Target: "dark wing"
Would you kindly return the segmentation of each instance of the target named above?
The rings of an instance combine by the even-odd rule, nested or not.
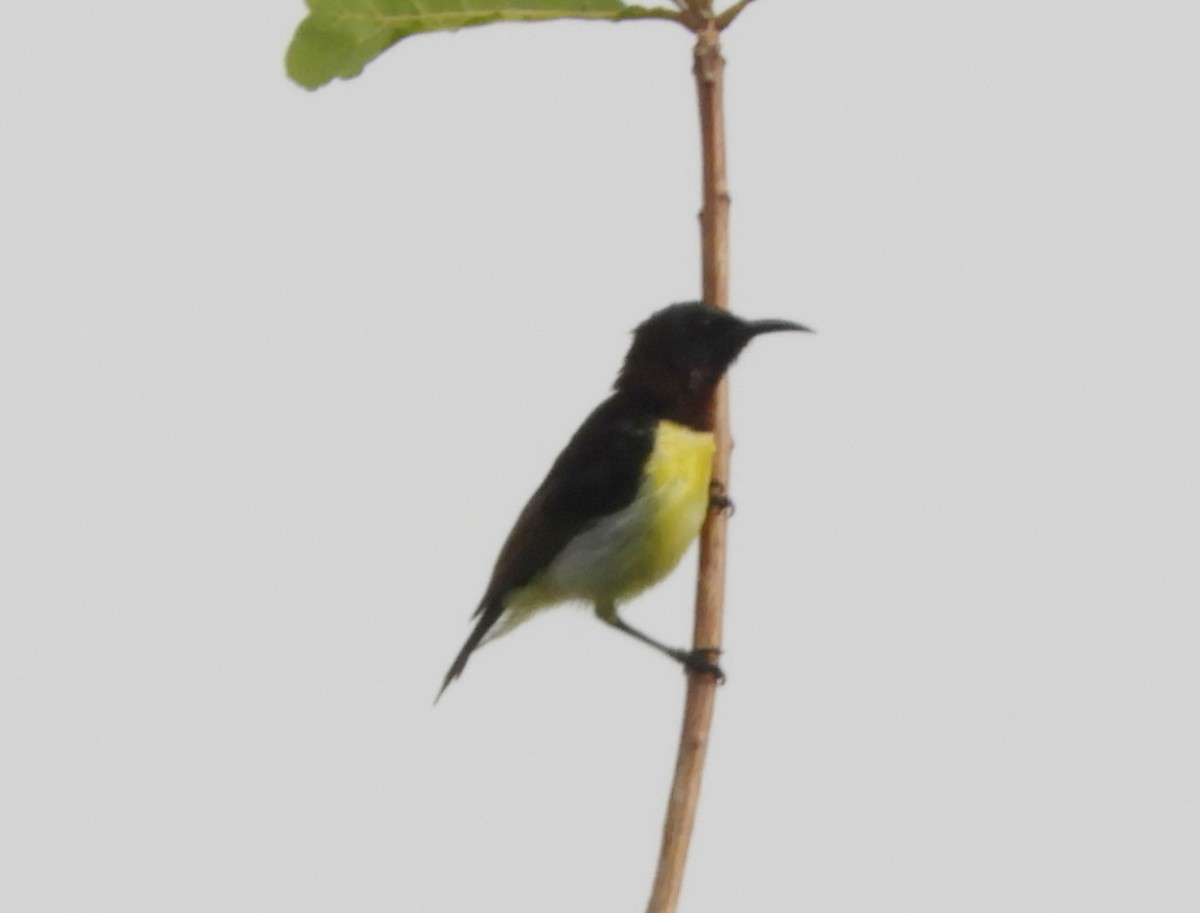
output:
[[[655,417],[618,392],[596,408],[575,433],[519,516],[500,552],[487,590],[473,616],[479,620],[445,677],[442,690],[462,672],[470,655],[503,612],[507,595],[528,583],[555,559],[568,542],[593,520],[618,511],[632,502],[641,483],[642,469],[653,448],[656,426]]]
[[[529,583],[537,573],[549,565],[567,543],[589,523],[630,505],[638,492],[644,465],[654,446],[655,419],[625,405],[624,398],[615,395],[596,408],[575,433],[521,513],[498,557],[483,605]]]

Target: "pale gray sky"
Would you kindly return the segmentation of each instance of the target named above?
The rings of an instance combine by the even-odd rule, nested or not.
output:
[[[572,609],[549,614],[480,653],[435,711],[430,705],[514,514],[615,372],[633,326],[655,307],[696,296],[697,137],[687,35],[666,23],[506,27],[410,40],[355,80],[308,95],[283,78],[282,52],[303,10],[299,1],[182,6],[130,0],[121,4],[15,5],[0,36],[0,860],[0,909],[19,911],[497,911],[599,913],[643,908],[655,859],[683,697],[679,670]],[[814,3],[760,0],[727,37],[735,311],[809,322],[819,335],[761,340],[734,370],[735,466],[726,667],[683,911],[745,911],[1164,911],[1200,909],[1200,264],[1200,7],[1189,2]],[[687,638],[693,557],[674,578],[630,608],[630,620],[675,643]]]

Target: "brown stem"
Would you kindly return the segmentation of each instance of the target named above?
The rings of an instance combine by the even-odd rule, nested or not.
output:
[[[723,30],[734,21],[737,17],[753,0],[740,0],[716,18],[717,30]]]
[[[700,214],[704,300],[718,307],[728,308],[728,220],[730,200],[726,180],[723,102],[723,61],[716,22],[710,18],[705,28],[698,32],[694,55],[694,73],[698,89],[703,157],[703,207]],[[683,724],[673,784],[668,803],[658,867],[647,913],[675,913],[695,816],[714,705],[717,682],[711,675],[689,673]],[[726,511],[712,510],[701,533],[699,571],[693,643],[696,648],[720,649],[721,641],[725,567]],[[728,403],[726,383],[722,381],[713,400],[713,424],[717,446],[713,461],[713,479],[728,485],[731,442],[728,426]]]

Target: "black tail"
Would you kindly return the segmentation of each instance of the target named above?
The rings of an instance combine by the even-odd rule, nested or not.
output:
[[[457,655],[445,677],[434,702],[436,704],[450,683],[461,675],[467,663],[469,657],[478,646],[484,637],[497,621],[504,609],[503,599],[486,597],[474,614],[479,619],[464,645]]]

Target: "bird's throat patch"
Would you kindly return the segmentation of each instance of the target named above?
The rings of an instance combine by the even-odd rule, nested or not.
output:
[[[645,471],[659,490],[678,488],[684,500],[702,499],[707,502],[711,473],[711,461],[716,448],[712,432],[697,431],[668,420],[660,420],[656,428],[655,441]]]

